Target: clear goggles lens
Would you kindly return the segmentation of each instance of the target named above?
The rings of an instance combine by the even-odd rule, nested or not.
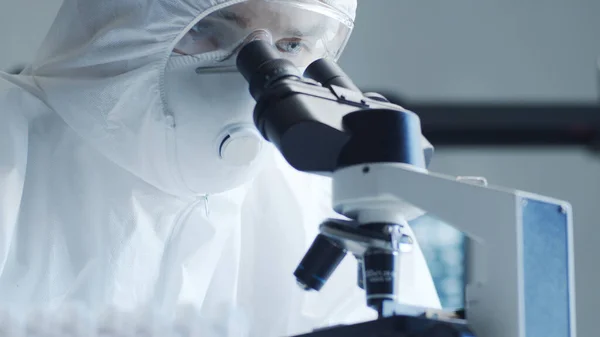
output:
[[[257,31],[267,31],[274,46],[281,54],[282,58],[288,59],[301,69],[319,58],[329,58],[337,60],[349,37],[353,26],[352,20],[342,12],[318,0],[247,0],[212,13],[198,22],[178,43],[173,51],[175,55],[194,55],[203,60],[214,60],[217,66],[234,66],[237,53]]]

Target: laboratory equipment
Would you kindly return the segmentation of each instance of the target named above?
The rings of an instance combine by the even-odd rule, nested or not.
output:
[[[319,234],[295,272],[299,285],[307,290],[319,290],[346,254],[353,254],[358,261],[357,285],[365,290],[366,304],[379,313],[379,320],[351,326],[335,327],[314,332],[304,337],[366,336],[399,336],[576,337],[571,206],[565,202],[525,192],[490,186],[483,179],[450,177],[426,170],[433,150],[422,136],[419,118],[412,112],[390,103],[381,95],[362,92],[336,64],[325,59],[314,61],[303,74],[290,62],[280,58],[265,41],[253,41],[245,46],[238,55],[237,67],[249,83],[249,89],[256,102],[254,121],[261,134],[276,146],[288,163],[298,170],[333,177],[333,208],[350,220],[328,220],[321,224]],[[431,311],[426,308],[410,308],[397,302],[398,292],[410,290],[398,289],[397,277],[401,271],[402,250],[410,246],[412,239],[404,230],[410,221],[426,213],[438,217],[468,235],[473,243],[470,255],[465,315]]]

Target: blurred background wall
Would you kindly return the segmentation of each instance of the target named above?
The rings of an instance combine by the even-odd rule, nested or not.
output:
[[[475,100],[578,100],[596,100],[598,91],[595,65],[600,53],[600,2],[596,0],[499,0],[477,1],[473,0],[431,1],[399,0],[361,0],[357,26],[342,63],[361,86],[393,88],[414,99]]]
[[[590,102],[598,100],[598,81],[596,63],[600,53],[600,0],[494,0],[486,1],[464,0],[445,1],[377,0],[360,0],[359,16],[355,32],[341,63],[359,86],[369,89],[392,91],[412,100],[431,101],[513,102],[517,101],[552,102]],[[600,231],[597,210],[600,204],[600,157],[586,149],[569,147],[539,148],[438,147],[432,170],[450,174],[486,176],[491,184],[510,186],[567,200],[573,204],[575,215],[578,323],[579,336],[597,336],[596,313],[600,298],[600,267],[597,261],[600,251],[597,241]],[[30,60],[57,12],[61,0],[2,0],[0,6],[0,69],[9,69],[25,64]],[[444,243],[443,238],[455,235],[451,230],[432,232],[431,242]]]

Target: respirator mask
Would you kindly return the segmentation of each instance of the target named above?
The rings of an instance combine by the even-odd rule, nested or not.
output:
[[[246,44],[257,39],[268,41],[281,53],[281,57],[292,61],[301,71],[314,61],[321,58],[337,59],[346,44],[353,26],[352,18],[339,8],[327,4],[327,0],[248,0],[218,10],[202,18],[189,29],[176,44],[166,67],[163,86],[164,99],[167,111],[173,117],[175,134],[175,156],[179,174],[189,189],[198,194],[209,194],[227,191],[248,182],[260,171],[266,158],[269,146],[255,128],[253,121],[254,100],[249,93],[248,85],[235,66],[237,53]]]

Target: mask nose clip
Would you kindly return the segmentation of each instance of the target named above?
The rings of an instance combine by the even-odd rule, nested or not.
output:
[[[228,164],[234,166],[241,167],[250,165],[259,155],[263,146],[263,141],[262,137],[252,125],[237,125],[226,128],[219,140],[220,140],[218,149],[220,158]]]

